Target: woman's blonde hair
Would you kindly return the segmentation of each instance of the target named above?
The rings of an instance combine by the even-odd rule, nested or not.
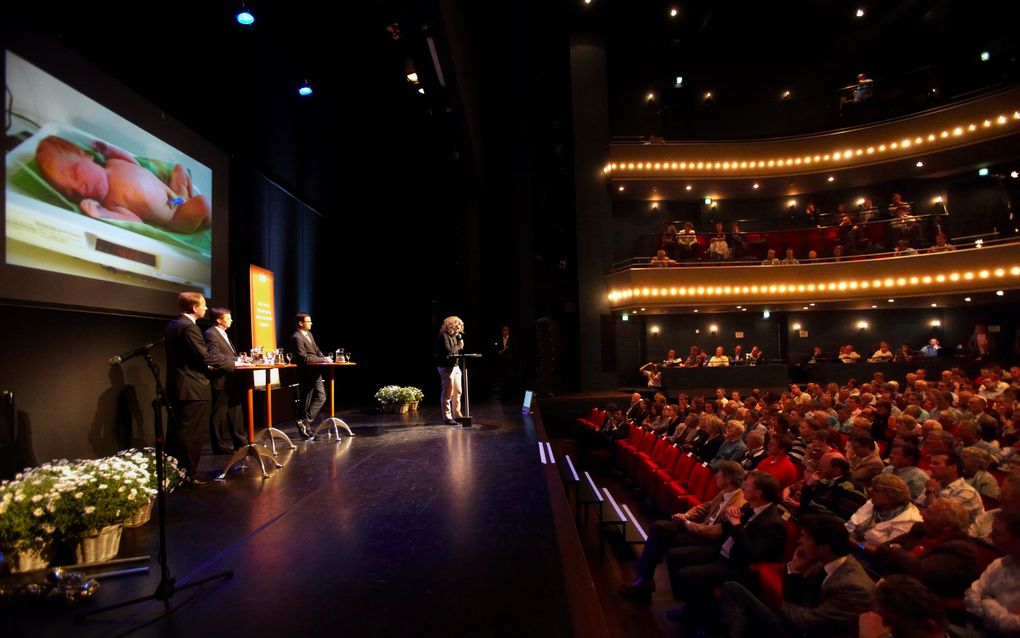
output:
[[[464,323],[458,316],[450,316],[445,319],[442,325],[441,331],[452,335],[463,332],[464,328]]]

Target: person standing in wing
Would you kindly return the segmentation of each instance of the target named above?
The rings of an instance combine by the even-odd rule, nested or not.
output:
[[[461,371],[456,361],[452,356],[460,353],[463,349],[464,343],[463,339],[464,325],[460,318],[453,316],[445,318],[437,336],[435,353],[437,369],[441,379],[441,404],[444,423],[454,426],[458,425],[457,419],[462,418],[461,407],[461,398],[462,390]]]

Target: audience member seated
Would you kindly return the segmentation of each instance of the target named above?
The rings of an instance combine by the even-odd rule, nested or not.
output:
[[[1002,510],[1020,513],[1020,475],[1007,475],[1004,479],[1000,491],[998,502],[999,507],[985,512],[978,516],[968,530],[969,535],[989,544],[993,543],[991,537],[993,520],[996,513]]]
[[[747,582],[751,579],[750,567],[753,563],[781,561],[786,537],[786,527],[777,504],[780,486],[774,476],[760,471],[753,471],[744,478],[742,490],[746,502],[741,508],[729,507],[723,512],[721,520],[723,543],[719,546],[687,546],[670,549],[665,555],[674,598],[686,604],[668,611],[667,616],[674,620],[684,617],[704,617],[714,607],[712,597],[714,588],[728,581]]]
[[[932,246],[928,248],[926,252],[933,253],[952,251],[957,248],[953,245],[948,243],[947,236],[939,232],[935,237],[935,242]]]
[[[703,462],[708,462],[714,457],[722,445],[724,437],[723,438],[724,424],[720,418],[712,416],[707,420],[707,424],[704,430],[708,436],[699,436],[691,446],[691,450],[698,459]]]
[[[868,360],[869,363],[879,363],[890,362],[894,358],[894,354],[890,349],[888,342],[882,341],[880,344],[879,348]]]
[[[743,439],[744,425],[741,421],[731,420],[726,423],[724,430],[723,440],[715,455],[709,463],[709,465],[712,469],[716,469],[719,463],[726,461],[734,461],[739,462],[743,459],[747,446]]]
[[[685,360],[683,366],[688,368],[701,367],[705,362],[706,358],[705,354],[701,352],[698,346],[692,346],[689,355]]]
[[[752,366],[758,365],[764,362],[763,353],[759,347],[756,344],[747,355],[747,365]]]
[[[967,513],[958,502],[943,500],[934,504],[924,512],[922,522],[915,523],[906,533],[891,539],[876,548],[864,548],[873,553],[868,562],[878,574],[884,577],[891,574],[904,574],[917,578],[942,598],[962,598],[966,590],[980,574],[977,544],[966,535]]]
[[[771,609],[760,600],[744,585],[738,582],[724,583],[720,603],[721,636],[743,638],[747,636],[848,638],[857,636],[858,616],[872,608],[873,583],[855,558],[850,554],[852,547],[842,521],[832,516],[812,516],[804,519],[797,548],[792,559],[787,565],[782,587],[783,603],[778,612]]]
[[[910,347],[909,343],[904,343],[899,347],[901,348],[894,353],[893,361],[897,363],[908,363],[913,362],[916,358]]]
[[[733,222],[731,226],[731,230],[727,237],[727,241],[729,245],[731,257],[738,260],[744,258],[747,251],[745,237],[740,228],[739,223]]]
[[[892,636],[899,638],[943,638],[948,635],[949,622],[945,611],[937,595],[925,587],[923,583],[909,576],[894,575],[880,581],[875,588],[876,610],[863,613],[860,617],[858,638],[885,638]]]
[[[755,429],[748,433],[745,443],[746,447],[744,455],[739,461],[745,470],[749,471],[757,468],[760,463],[768,453],[764,445],[766,435],[763,430]]]
[[[659,249],[657,252],[656,256],[652,257],[650,261],[650,266],[663,267],[667,267],[676,264],[676,261],[668,256],[665,250]]]
[[[1006,555],[993,561],[966,593],[965,598],[966,609],[980,620],[986,636],[1015,636],[1020,634],[1020,512],[1001,511],[996,515],[993,525],[992,537],[994,546]]]
[[[698,245],[695,231],[692,223],[687,222],[683,224],[683,229],[677,233],[677,242],[680,259],[686,261],[690,261],[697,258]]]
[[[718,346],[715,351],[715,355],[710,358],[707,364],[708,367],[724,367],[730,365],[730,360],[725,354],[724,348],[722,346]]]
[[[656,568],[670,550],[679,547],[694,546],[707,547],[718,553],[723,537],[722,516],[730,508],[741,508],[746,503],[742,489],[746,472],[737,464],[729,461],[719,463],[715,477],[720,492],[712,499],[682,513],[674,513],[669,520],[655,522],[652,526],[641,554],[635,566],[636,578],[632,581],[621,585],[619,592],[621,596],[641,602],[648,602],[655,589],[654,574]]]
[[[679,367],[683,365],[683,358],[679,357],[675,349],[669,349],[666,358],[662,362],[662,367]]]
[[[643,419],[646,413],[646,404],[642,402],[641,393],[635,392],[631,394],[630,400],[630,404],[625,414],[625,420],[639,422]]]
[[[710,240],[708,248],[708,255],[710,259],[717,260],[726,260],[730,258],[730,251],[723,223],[717,222],[715,225],[715,231]]]
[[[982,496],[993,499],[998,499],[1000,490],[998,482],[987,470],[993,463],[993,458],[987,451],[979,447],[964,447],[959,453],[963,462],[963,476],[966,482],[976,489]]]
[[[792,484],[797,480],[797,471],[787,454],[793,445],[793,439],[788,435],[771,435],[768,445],[768,455],[762,460],[757,469],[774,475],[780,484],[780,489]]]
[[[920,353],[921,356],[927,358],[932,358],[940,356],[941,346],[937,338],[931,338],[928,343],[928,344],[921,348]]]
[[[932,454],[931,461],[931,472],[932,478],[916,504],[922,508],[926,508],[939,499],[948,499],[960,502],[968,513],[968,524],[973,523],[977,517],[985,510],[979,493],[963,479],[963,463],[959,456],[953,452]]]
[[[843,363],[854,363],[858,362],[860,358],[860,354],[855,351],[852,345],[846,345],[841,347],[838,358]]]
[[[665,252],[666,256],[673,260],[679,259],[679,249],[677,241],[678,232],[675,226],[670,224],[663,233],[660,239],[659,248]]]
[[[805,484],[800,493],[799,508],[796,513],[800,515],[817,514],[831,514],[846,522],[867,500],[867,494],[863,485],[851,477],[847,461],[837,452],[831,452],[824,455],[821,459],[818,472],[806,475]]]
[[[905,481],[909,488],[912,500],[916,501],[923,493],[927,484],[930,479],[929,475],[918,467],[921,455],[920,451],[915,444],[906,442],[893,445],[889,454],[889,465],[883,469],[882,474],[896,476]]]
[[[855,432],[850,437],[848,443],[849,451],[847,457],[851,467],[851,474],[854,479],[866,486],[870,484],[871,480],[883,471],[884,465],[880,457],[874,440],[870,434],[865,432]]]
[[[882,544],[909,531],[914,524],[923,520],[921,514],[915,505],[910,502],[910,491],[905,481],[893,475],[881,474],[873,479],[868,489],[870,499],[852,515],[846,525],[853,541],[863,545],[865,549],[873,550]]]
[[[779,263],[786,265],[792,265],[799,264],[799,261],[795,258],[793,248],[787,248],[784,259]]]
[[[775,249],[768,249],[766,258],[762,261],[762,265],[778,265],[782,262],[777,258]]]
[[[733,365],[745,365],[747,362],[747,357],[744,353],[741,345],[737,344],[734,349],[734,353],[729,362]]]

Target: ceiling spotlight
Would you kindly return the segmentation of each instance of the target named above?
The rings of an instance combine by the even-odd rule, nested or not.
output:
[[[971,297],[965,297],[964,300],[966,302],[971,302]]]
[[[984,62],[984,61],[988,61],[990,58],[990,53],[987,51],[982,51],[980,54],[980,60]]]
[[[687,185],[685,188],[685,190],[690,191],[692,190],[692,185]]]
[[[302,83],[298,89],[299,95],[303,96],[307,96],[313,94],[313,90],[306,80],[303,84]]]
[[[835,181],[835,177],[833,176],[829,176],[827,179],[828,183],[829,181],[830,183]]]
[[[862,8],[858,8],[856,12],[856,17],[860,18],[864,17],[865,13],[864,9]]]
[[[418,88],[418,93],[422,95],[426,94],[425,93],[425,89],[422,87],[420,88]]]
[[[619,191],[622,192],[625,190],[625,186],[624,185],[620,185],[618,188]]]
[[[937,307],[937,303],[934,303],[930,304],[930,307],[935,308]]]
[[[978,170],[978,175],[983,177],[989,175],[989,169],[987,168],[982,168]]]
[[[683,77],[678,75],[675,78],[674,88],[681,88],[682,86],[683,81]]]
[[[591,4],[592,0],[583,0],[584,4],[589,5]]]
[[[813,302],[812,301],[809,305],[809,306],[814,307],[816,304]]]
[[[759,188],[759,184],[758,183],[754,183],[752,187],[754,188],[752,189],[757,189]]]
[[[698,309],[694,309],[693,311],[694,313],[698,313],[699,311]]]
[[[240,24],[244,26],[250,26],[255,22],[255,18],[253,14],[241,3],[241,11],[235,15],[236,21]]]
[[[707,205],[712,205],[713,201],[714,200],[710,197],[706,197],[705,199],[704,197],[704,204]]]
[[[876,309],[877,307],[877,305],[872,305],[871,307],[872,309]]]
[[[678,13],[679,13],[677,8],[674,7],[670,9],[669,13],[670,17],[677,17]]]
[[[1000,297],[1004,296],[1004,291],[1002,290],[998,290],[997,292],[996,290],[996,295]]]
[[[916,162],[916,167],[920,168],[924,166],[924,165],[923,161],[920,161],[920,160]]]
[[[887,299],[888,303],[893,303],[896,301],[893,299]]]
[[[1015,171],[1010,172],[1010,177],[1014,179],[1020,178],[1020,172],[1013,170]]]
[[[415,71],[411,71],[406,74],[407,81],[413,84],[417,84],[419,81],[418,75]]]

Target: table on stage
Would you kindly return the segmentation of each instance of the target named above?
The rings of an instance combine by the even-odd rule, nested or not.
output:
[[[338,367],[345,367],[356,366],[357,364],[353,362],[322,362],[306,364],[310,366],[328,367],[330,372],[329,389],[329,417],[321,422],[319,424],[313,432],[314,437],[323,427],[332,428],[332,434],[339,440],[339,435],[338,426],[344,428],[350,436],[355,436],[348,425],[341,419],[335,416],[335,369]]]
[[[249,456],[256,458],[259,462],[262,472],[263,478],[269,478],[263,459],[268,457],[278,469],[284,467],[276,459],[275,437],[283,438],[291,449],[297,449],[285,433],[272,426],[272,393],[271,374],[267,372],[266,387],[266,427],[256,435],[254,420],[254,386],[248,388],[247,393],[248,423],[248,444],[234,453],[217,479],[222,481],[233,466]],[[235,372],[244,371],[249,371],[253,372],[262,370],[269,371],[275,369],[296,368],[294,364],[244,364],[236,366]],[[258,442],[268,438],[271,451]]]

